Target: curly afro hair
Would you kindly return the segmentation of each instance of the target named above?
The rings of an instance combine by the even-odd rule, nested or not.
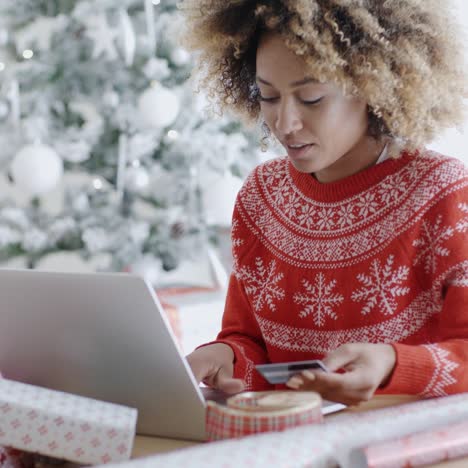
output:
[[[401,142],[401,146],[409,150],[425,145],[446,128],[461,125],[464,119],[464,99],[466,95],[466,75],[461,27],[456,23],[451,0],[318,0],[183,0],[179,7],[185,14],[188,27],[183,41],[190,50],[198,52],[198,62],[195,71],[200,77],[200,85],[206,91],[213,106],[234,111],[249,122],[259,122],[260,110],[256,80],[256,53],[260,35],[269,30],[281,35],[289,49],[303,58],[310,71],[310,76],[322,82],[332,82],[341,86],[344,93],[359,96],[367,102],[369,110],[369,134],[377,138],[389,136]]]

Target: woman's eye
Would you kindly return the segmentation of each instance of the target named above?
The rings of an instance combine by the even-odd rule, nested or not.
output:
[[[263,102],[273,102],[277,100],[279,98],[273,97],[264,97],[260,95],[259,98],[260,101]]]
[[[313,105],[317,104],[323,100],[323,97],[313,100],[303,100],[302,103],[306,105]]]
[[[259,98],[260,102],[271,103],[276,101],[280,99],[277,97],[265,97],[260,95]],[[315,105],[322,101],[324,97],[320,97],[320,98],[313,100],[301,100],[301,102],[305,105]]]

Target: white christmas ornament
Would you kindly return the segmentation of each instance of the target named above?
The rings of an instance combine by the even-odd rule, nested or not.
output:
[[[234,176],[230,173],[226,173],[223,177],[219,177],[216,181],[208,185],[204,185],[202,197],[204,210],[205,210],[206,222],[211,225],[230,227],[232,220],[232,215],[237,195],[244,182],[239,178]]]
[[[180,110],[180,102],[178,97],[173,91],[158,84],[157,84],[144,91],[140,96],[138,102],[138,108],[141,121],[144,126],[158,128],[163,128],[172,124],[176,119]]]
[[[39,196],[49,192],[54,189],[61,179],[63,175],[63,162],[53,148],[40,144],[35,145],[28,145],[22,148],[16,155],[11,166],[11,172],[15,185],[32,196]]]
[[[149,184],[150,178],[148,171],[143,167],[130,167],[126,169],[125,182],[125,188],[133,192],[140,192],[147,188]]]
[[[190,59],[190,54],[186,49],[179,47],[173,50],[170,57],[172,62],[176,65],[178,66],[182,66],[187,65]]]
[[[160,277],[162,269],[160,260],[151,255],[145,255],[133,264],[130,269],[132,273],[142,277],[153,286],[156,285]]]
[[[104,12],[90,16],[87,20],[87,27],[86,34],[93,42],[94,47],[92,56],[95,60],[103,56],[111,61],[117,59],[118,55],[115,42],[119,34],[120,33],[109,25],[107,18]]]

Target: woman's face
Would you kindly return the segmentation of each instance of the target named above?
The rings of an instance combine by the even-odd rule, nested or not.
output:
[[[257,83],[260,91],[261,111],[266,124],[285,148],[293,165],[301,172],[313,173],[320,182],[331,182],[355,173],[375,162],[379,153],[374,140],[367,136],[368,118],[366,102],[355,97],[345,97],[336,85],[319,83],[308,78],[307,68],[304,62],[285,46],[282,37],[269,33],[262,36],[257,53]]]

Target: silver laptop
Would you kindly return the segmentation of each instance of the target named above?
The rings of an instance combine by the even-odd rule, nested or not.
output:
[[[145,435],[195,440],[205,440],[205,398],[179,348],[159,301],[152,288],[140,277],[129,274],[82,274],[0,269],[0,370],[5,378],[138,408],[137,432]],[[342,405],[325,406],[326,413],[342,408]],[[219,398],[219,394],[212,392],[212,396]]]

